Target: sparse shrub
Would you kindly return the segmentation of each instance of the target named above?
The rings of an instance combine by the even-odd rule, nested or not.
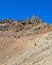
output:
[[[26,21],[22,21],[21,25],[22,24],[25,25],[26,23]]]
[[[28,24],[32,24],[32,22],[33,21],[29,20]]]
[[[36,41],[34,45],[36,46]]]
[[[20,38],[20,36],[17,37]]]
[[[16,28],[15,32],[19,32],[18,28],[17,30]]]
[[[44,28],[46,28],[46,25],[44,25]]]
[[[7,18],[3,20],[3,23],[7,23],[11,24],[13,21],[11,18]]]
[[[16,38],[16,36],[12,36],[15,38]]]
[[[2,23],[2,20],[0,20],[0,23]]]

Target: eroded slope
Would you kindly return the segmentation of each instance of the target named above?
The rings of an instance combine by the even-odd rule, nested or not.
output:
[[[41,20],[36,17],[32,17],[32,19],[31,21],[28,17],[26,20],[19,20],[21,21],[18,20],[14,21],[10,19],[1,20],[3,21],[1,22],[0,20],[0,65],[52,65],[52,25],[44,23],[45,22],[41,22],[43,21]]]

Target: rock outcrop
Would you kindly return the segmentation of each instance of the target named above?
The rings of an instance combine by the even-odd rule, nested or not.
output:
[[[12,20],[11,18],[3,19],[5,20],[0,20],[0,31],[12,31],[17,32],[25,30],[29,30],[33,27],[37,28],[35,27],[39,26],[39,28],[45,28],[48,27],[48,24],[47,24],[43,22],[42,21],[42,20],[37,17],[33,16],[31,20],[28,16],[25,20]],[[49,26],[50,26],[50,25],[49,24]],[[41,26],[42,27],[40,27],[40,26]]]
[[[48,24],[47,24],[37,17],[35,16],[33,16],[31,20],[28,16],[25,20],[13,20],[9,18],[2,20],[0,20],[0,65],[52,65],[52,25]]]

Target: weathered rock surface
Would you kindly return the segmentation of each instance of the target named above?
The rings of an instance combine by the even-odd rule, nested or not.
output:
[[[3,20],[2,19],[2,23],[0,20],[1,29],[0,30],[0,65],[52,65],[52,25],[44,23],[39,19],[36,18],[38,17],[33,16],[31,20],[28,18],[27,19],[23,21],[24,20],[18,21],[14,21],[10,19],[8,19]],[[6,20],[7,20],[7,24],[6,21]],[[4,27],[7,26],[9,27]]]

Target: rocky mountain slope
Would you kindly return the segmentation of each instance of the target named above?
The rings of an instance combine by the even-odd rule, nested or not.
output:
[[[0,65],[52,65],[52,25],[48,24],[44,22],[40,19],[37,17],[33,16],[32,19],[28,18],[28,17],[24,20],[13,20],[9,18],[2,20],[0,20]]]
[[[3,19],[5,20],[0,20],[0,31],[13,31],[16,32],[29,30],[34,28],[33,27],[37,30],[47,28],[45,27],[50,27],[50,25],[43,22],[42,21],[42,20],[37,17],[33,16],[32,19],[28,18],[28,17],[24,20],[12,20],[11,18]]]

